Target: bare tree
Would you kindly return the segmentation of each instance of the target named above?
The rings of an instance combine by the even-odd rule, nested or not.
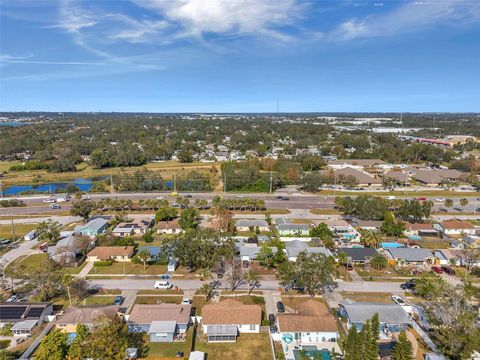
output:
[[[224,266],[225,270],[224,274],[227,281],[229,282],[230,290],[233,291],[241,284],[243,279],[241,265],[241,261],[238,259],[234,259],[226,261]]]
[[[471,271],[472,267],[476,265],[480,260],[480,250],[478,249],[467,249],[463,251],[463,258],[466,270],[465,279],[466,280]]]

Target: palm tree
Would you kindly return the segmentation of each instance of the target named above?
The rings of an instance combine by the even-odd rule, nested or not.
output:
[[[449,208],[453,206],[453,200],[451,199],[446,199],[444,203],[445,205],[445,207]]]
[[[72,301],[70,289],[73,282],[73,279],[71,275],[69,274],[64,274],[62,277],[61,281],[62,285],[66,287],[67,293],[69,300],[70,305],[72,305]]]
[[[338,263],[341,265],[345,266],[345,279],[347,279],[348,275],[348,266],[349,258],[347,254],[343,251],[340,251],[337,256]]]
[[[377,232],[369,230],[362,230],[361,233],[361,237],[362,243],[366,246],[374,248],[376,248],[380,245],[381,241],[381,237],[380,236]]]
[[[462,198],[461,200],[460,198],[460,205],[463,207],[467,205],[468,205],[468,200],[466,198]]]
[[[378,253],[374,255],[373,255],[370,260],[369,263],[370,266],[375,269],[378,270],[386,268],[388,261],[386,257],[379,253]]]

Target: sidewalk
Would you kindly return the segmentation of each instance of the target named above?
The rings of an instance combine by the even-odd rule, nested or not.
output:
[[[85,278],[87,275],[92,269],[94,265],[94,262],[92,261],[88,262],[87,263],[83,269],[81,270],[77,276]]]

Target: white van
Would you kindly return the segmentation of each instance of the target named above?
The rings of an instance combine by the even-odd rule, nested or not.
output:
[[[154,289],[165,290],[171,289],[173,286],[174,285],[167,281],[155,281],[154,285]]]

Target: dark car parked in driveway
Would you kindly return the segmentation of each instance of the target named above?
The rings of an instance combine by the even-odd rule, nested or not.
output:
[[[442,274],[443,272],[442,268],[438,266],[433,266],[432,265],[431,270],[438,274]]]
[[[413,279],[411,279],[406,282],[401,284],[400,286],[402,290],[414,290],[415,288],[415,283]]]
[[[283,313],[285,312],[285,308],[283,303],[280,301],[278,301],[276,305],[277,309],[277,310],[279,313]]]
[[[450,275],[455,275],[455,272],[451,267],[447,266],[441,266],[441,268],[445,274]]]
[[[276,331],[276,322],[275,315],[273,314],[269,314],[268,320],[269,320],[270,331],[271,333],[275,333]]]

